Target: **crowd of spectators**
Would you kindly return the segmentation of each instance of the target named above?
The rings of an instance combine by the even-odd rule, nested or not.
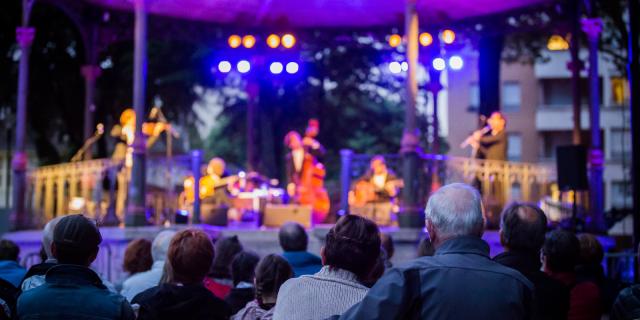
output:
[[[597,237],[557,229],[549,231],[547,218],[540,208],[532,204],[514,203],[504,209],[500,222],[500,243],[505,251],[490,258],[489,246],[482,238],[486,221],[481,196],[474,188],[463,184],[449,184],[430,195],[425,211],[427,236],[418,243],[416,259],[393,265],[391,261],[395,250],[391,236],[381,233],[374,222],[356,215],[347,215],[339,219],[326,235],[318,256],[308,251],[309,239],[305,229],[297,223],[286,223],[280,228],[278,237],[282,252],[260,256],[244,247],[237,236],[213,239],[202,230],[191,228],[178,231],[166,230],[157,234],[154,239],[137,239],[130,242],[125,252],[123,266],[129,276],[121,283],[114,285],[104,279],[90,267],[98,255],[102,237],[96,222],[82,215],[71,215],[52,219],[43,230],[44,261],[26,270],[19,263],[20,247],[8,240],[0,240],[0,319],[229,319],[248,320],[273,319],[597,319],[609,314],[612,319],[640,319],[640,285],[621,290],[619,285],[606,278],[602,266],[604,251]]]

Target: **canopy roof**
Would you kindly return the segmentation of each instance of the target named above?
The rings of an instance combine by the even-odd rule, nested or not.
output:
[[[287,26],[303,28],[314,27],[379,27],[403,25],[406,0],[146,0],[149,11],[153,14],[231,25],[248,26]],[[422,23],[435,24],[503,12],[550,2],[552,0],[417,0],[417,9]],[[94,4],[110,8],[132,10],[134,0],[85,0]]]

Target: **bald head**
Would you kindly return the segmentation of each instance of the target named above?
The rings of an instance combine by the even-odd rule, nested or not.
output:
[[[542,246],[544,242],[547,225],[547,219],[543,211],[537,205],[522,203],[513,203],[504,209],[501,216],[501,225],[500,229],[502,245],[508,250],[516,250],[538,252]]]
[[[51,245],[53,241],[53,233],[55,228],[58,223],[64,216],[59,216],[54,218],[47,223],[44,228],[42,238],[43,247],[48,259],[54,259],[51,249]]]
[[[297,223],[291,222],[287,222],[280,228],[279,233],[279,241],[280,245],[284,251],[306,251],[308,244],[308,237],[305,230],[303,226]]]
[[[454,183],[442,187],[430,196],[425,212],[425,217],[432,241],[437,242],[431,233],[436,233],[439,240],[443,240],[459,236],[470,236],[481,237],[484,230],[484,221],[481,197],[477,190],[468,185],[460,183]]]

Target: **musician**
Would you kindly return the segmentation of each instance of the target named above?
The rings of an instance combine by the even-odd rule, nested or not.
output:
[[[391,202],[398,195],[398,187],[396,183],[399,179],[392,170],[388,168],[384,157],[380,155],[375,155],[370,162],[370,168],[368,172],[358,180],[357,184],[368,184],[373,192],[366,201],[366,203],[378,203]]]
[[[506,120],[502,113],[495,111],[491,115],[487,120],[488,126],[473,133],[471,137],[471,146],[477,150],[476,158],[481,159],[494,160],[498,160],[502,161],[506,160],[507,144],[507,138],[505,129],[506,125]]]
[[[308,140],[306,147],[302,139],[298,133],[294,131],[291,131],[285,136],[284,143],[290,150],[286,157],[286,161],[287,189],[288,194],[291,196],[295,195],[296,186],[300,184],[303,172],[303,169],[306,158],[312,157],[317,159],[317,157],[323,155],[323,147],[318,143],[312,143],[312,141]]]
[[[305,134],[302,140],[302,143],[306,151],[312,153],[318,160],[322,160],[319,158],[323,157],[326,151],[324,147],[320,144],[318,140],[316,139],[319,133],[319,121],[313,118],[308,121],[308,125],[305,131]]]

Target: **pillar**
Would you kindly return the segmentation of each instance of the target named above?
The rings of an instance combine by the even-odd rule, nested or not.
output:
[[[131,179],[129,185],[127,204],[125,215],[125,226],[140,226],[146,224],[145,207],[145,190],[146,170],[145,155],[146,151],[145,138],[142,132],[142,128],[145,117],[145,95],[147,72],[147,56],[146,43],[147,23],[146,0],[134,0],[135,14],[134,49],[133,101],[134,109],[136,116],[136,122],[135,137],[133,145],[133,163],[131,173]]]
[[[200,195],[200,182],[201,174],[202,154],[202,150],[193,150],[191,153],[191,168],[194,180],[194,185],[193,189],[194,195],[193,209],[191,223],[194,224],[198,224],[201,222],[200,217],[201,206]]]
[[[628,69],[630,101],[631,137],[632,159],[631,177],[632,185],[633,212],[634,230],[634,244],[637,245],[640,241],[640,171],[637,165],[632,165],[640,162],[640,43],[637,41],[640,36],[640,19],[629,19],[628,48]],[[628,11],[637,13],[640,12],[640,0],[630,0],[628,3]]]
[[[341,161],[340,184],[340,209],[338,212],[339,215],[343,215],[349,213],[349,204],[348,202],[349,192],[351,188],[351,164],[353,155],[353,151],[349,149],[343,149],[340,151]]]
[[[95,65],[83,65],[81,68],[81,73],[85,81],[85,98],[84,121],[84,125],[83,136],[85,141],[89,139],[93,135],[95,126],[94,125],[94,113],[96,108],[94,103],[95,89],[95,82],[100,73],[100,68]],[[85,152],[85,159],[90,159],[92,155],[91,146],[90,149]]]
[[[587,36],[589,44],[589,73],[590,95],[590,114],[591,146],[589,155],[590,189],[590,204],[591,218],[586,227],[595,232],[602,232],[606,231],[604,220],[603,168],[604,162],[601,139],[600,128],[600,85],[598,67],[598,47],[600,34],[602,30],[602,21],[598,18],[582,19],[582,28]]]
[[[403,172],[404,187],[402,193],[402,199],[400,211],[398,217],[399,226],[407,228],[421,228],[424,224],[421,212],[421,208],[418,207],[418,199],[419,181],[418,177],[420,160],[418,149],[419,143],[416,122],[417,75],[418,59],[418,36],[419,26],[415,0],[407,0],[405,20],[405,39],[407,44],[406,59],[408,63],[408,71],[406,81],[406,94],[405,127],[401,143],[401,149]]]
[[[28,86],[29,64],[30,49],[34,39],[35,33],[35,29],[27,26],[29,17],[30,5],[30,1],[23,0],[23,19],[21,27],[16,28],[16,39],[21,51],[19,67],[17,106],[15,150],[12,158],[13,181],[13,210],[12,214],[13,224],[15,228],[27,228],[31,223],[26,211],[26,180],[27,158],[25,147]]]
[[[573,120],[572,141],[575,146],[581,144],[581,103],[580,72],[582,69],[582,63],[579,58],[580,43],[578,35],[580,32],[580,0],[571,0],[571,6],[572,13],[571,16],[572,34],[570,42],[570,51],[571,59],[567,66],[572,74],[571,80],[572,88],[572,100]]]

